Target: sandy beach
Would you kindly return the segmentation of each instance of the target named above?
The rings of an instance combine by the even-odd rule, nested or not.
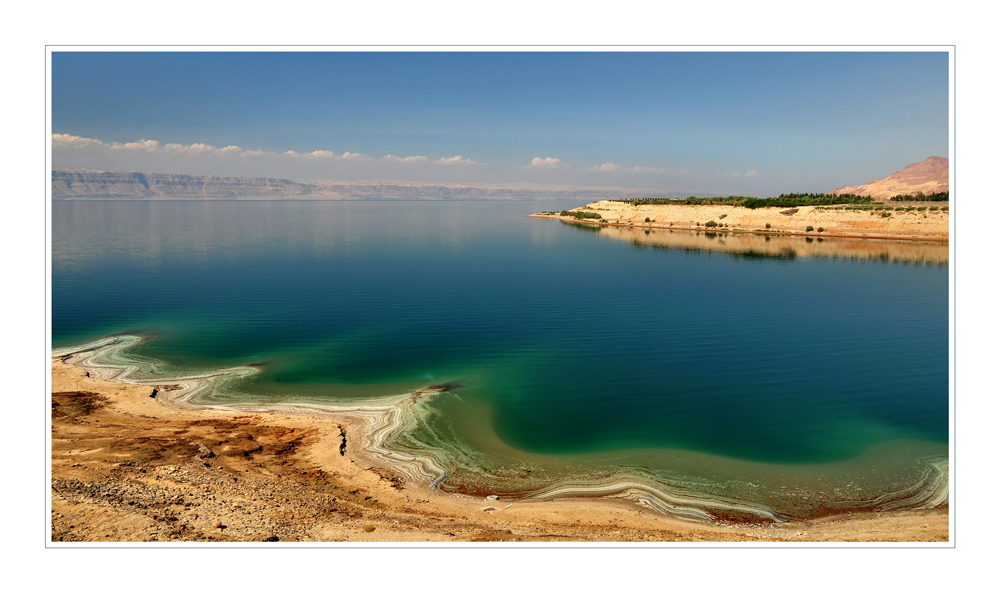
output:
[[[148,385],[104,379],[57,356],[52,359],[52,447],[51,540],[57,542],[735,542],[947,542],[949,535],[948,505],[932,509],[873,513],[852,513],[805,521],[748,524],[721,520],[707,521],[662,514],[625,499],[524,500],[472,497],[441,493],[418,481],[368,464],[363,423],[352,417],[281,411],[248,413],[171,405],[170,385],[163,385],[154,398]]]
[[[706,230],[706,223],[713,222],[720,226],[710,228],[715,233],[742,233],[765,232],[817,237],[873,238],[947,242],[949,235],[949,211],[928,209],[939,205],[903,203],[888,203],[885,207],[900,208],[905,210],[893,210],[889,216],[882,216],[888,210],[871,210],[857,209],[852,205],[828,206],[804,206],[795,208],[771,207],[752,209],[740,206],[671,204],[634,206],[625,202],[602,200],[574,210],[599,214],[605,221],[547,214],[535,214],[530,216],[560,219],[569,222],[599,226],[620,226],[649,229]]]

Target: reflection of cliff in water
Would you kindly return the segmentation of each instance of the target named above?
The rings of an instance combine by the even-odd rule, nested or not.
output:
[[[631,242],[636,246],[696,251],[723,252],[742,259],[769,259],[790,260],[800,257],[826,257],[939,264],[947,264],[949,259],[948,243],[870,239],[807,237],[800,236],[677,230],[632,228],[583,225],[572,225],[598,230],[601,237]]]

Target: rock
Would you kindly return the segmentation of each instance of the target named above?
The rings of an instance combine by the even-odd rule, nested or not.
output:
[[[487,496],[485,500],[488,502],[494,501],[498,501],[499,500],[499,496],[495,495],[489,495],[491,496]]]
[[[215,528],[222,528],[223,525],[221,521],[219,520],[215,520],[214,522],[213,520],[212,527]]]
[[[828,193],[836,195],[848,193],[860,195],[868,195],[877,200],[886,200],[893,196],[905,194],[915,195],[918,193],[929,194],[949,191],[949,161],[946,157],[932,156],[921,162],[910,164],[903,169],[883,178],[858,186],[852,186],[836,188]]]

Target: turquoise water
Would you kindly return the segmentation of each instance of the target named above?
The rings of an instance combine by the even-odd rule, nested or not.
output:
[[[612,239],[591,229],[521,215],[581,205],[577,202],[53,202],[52,339],[55,348],[123,332],[148,337],[135,352],[183,370],[261,363],[261,372],[216,397],[266,401],[345,399],[397,393],[451,380],[462,386],[436,403],[456,438],[485,447],[490,441],[526,455],[581,456],[628,450],[680,450],[763,464],[817,464],[847,461],[888,442],[934,443],[946,454],[948,437],[948,264],[899,258],[815,257],[649,245]]]

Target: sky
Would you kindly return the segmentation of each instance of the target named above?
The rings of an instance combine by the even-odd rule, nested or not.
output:
[[[944,52],[455,52],[433,53],[379,52],[53,52],[51,74],[52,167],[79,167],[206,175],[266,176],[300,180],[316,179],[512,183],[607,186],[761,196],[790,192],[824,192],[877,179],[931,156],[949,156],[948,54]]]

